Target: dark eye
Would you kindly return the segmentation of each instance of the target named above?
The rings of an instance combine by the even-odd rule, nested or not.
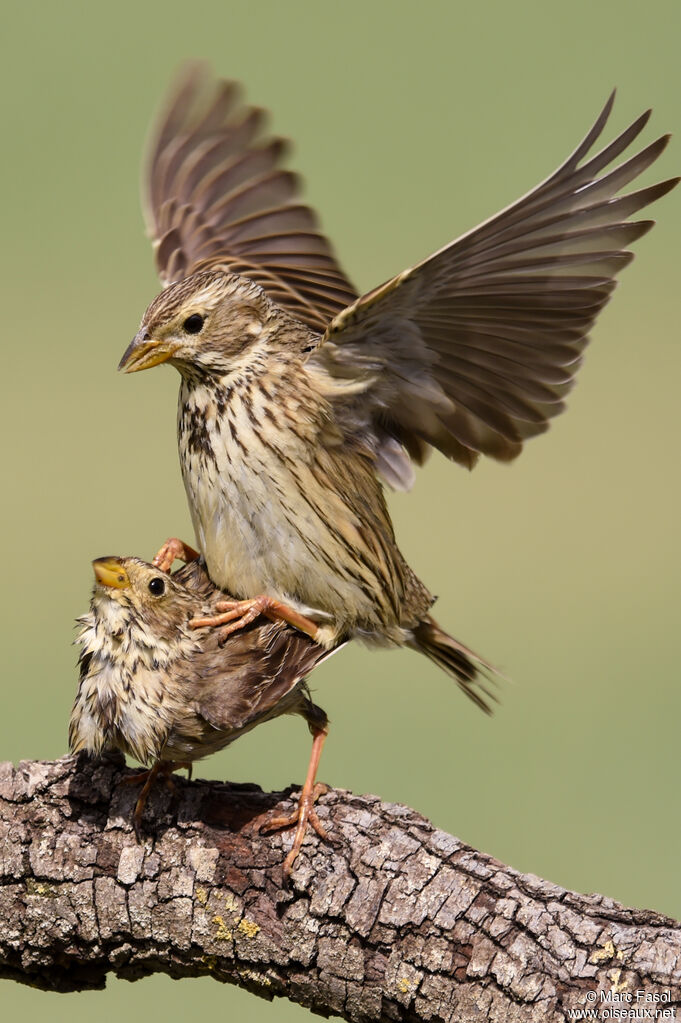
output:
[[[204,317],[199,314],[193,314],[186,319],[183,324],[183,327],[186,332],[190,334],[198,334],[201,330],[204,324]]]
[[[154,577],[148,584],[148,588],[151,594],[157,597],[162,595],[165,591],[165,581],[159,577]]]

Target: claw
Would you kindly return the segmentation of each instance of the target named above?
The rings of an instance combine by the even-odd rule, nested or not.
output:
[[[281,621],[288,623],[314,640],[317,636],[319,628],[314,622],[287,605],[266,595],[260,595],[254,598],[246,600],[222,600],[215,605],[218,614],[191,619],[188,625],[192,628],[226,626],[221,631],[219,642],[223,644],[229,635],[247,626],[262,614],[276,622]]]
[[[302,845],[309,824],[323,841],[330,841],[329,835],[319,820],[314,805],[316,799],[329,790],[323,783],[315,784],[315,778],[323,746],[327,733],[325,729],[313,728],[313,745],[305,783],[301,792],[296,811],[290,816],[273,818],[261,827],[262,831],[274,830],[296,826],[292,848],[285,859],[282,868],[284,881],[287,882]]]
[[[121,785],[144,784],[134,807],[132,822],[133,827],[138,843],[143,842],[142,827],[142,818],[150,791],[159,774],[161,774],[167,787],[173,792],[176,790],[175,780],[171,777],[173,771],[183,768],[187,768],[191,778],[191,770],[192,766],[190,762],[162,761],[158,759],[150,769],[141,771],[132,776],[122,779]]]
[[[188,622],[191,628],[226,626],[221,629],[219,638],[220,646],[224,643],[229,635],[244,628],[262,614],[265,609],[266,597],[260,597],[252,600],[236,601],[222,601],[216,604],[216,610],[222,612],[216,615],[192,619]]]
[[[164,543],[155,556],[152,563],[155,567],[166,573],[169,572],[175,560],[180,560],[188,563],[199,559],[199,553],[187,544],[175,537],[171,537]]]

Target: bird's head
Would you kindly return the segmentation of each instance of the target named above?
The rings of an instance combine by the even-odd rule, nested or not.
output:
[[[133,626],[148,634],[149,638],[166,639],[186,624],[200,602],[196,594],[179,583],[171,576],[138,558],[110,556],[97,559],[92,563],[96,581],[92,602],[92,610],[102,625],[110,628],[113,634],[128,630]]]
[[[243,277],[217,270],[195,273],[178,283],[171,285],[158,295],[145,312],[140,328],[121,359],[119,368],[127,373],[147,369],[169,360],[184,375],[227,376],[250,358],[254,347],[265,343],[277,325],[277,309],[258,285]]]

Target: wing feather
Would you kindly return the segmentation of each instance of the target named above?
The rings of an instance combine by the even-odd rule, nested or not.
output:
[[[460,464],[471,467],[482,452],[503,461],[517,457],[526,439],[546,430],[550,419],[562,411],[594,321],[614,290],[616,277],[634,257],[627,247],[651,229],[653,221],[627,219],[674,187],[678,177],[623,195],[616,194],[651,166],[665,149],[669,136],[663,136],[629,157],[625,152],[649,122],[649,110],[594,155],[588,155],[606,125],[614,101],[614,92],[591,129],[566,161],[540,185],[512,205],[420,263],[355,301],[335,317],[310,360],[311,368],[336,387],[335,411],[347,430],[362,433],[372,442],[380,465],[387,461],[391,483],[401,487],[411,476],[398,458],[422,461],[432,445]],[[348,385],[357,383],[363,381],[363,393]]]
[[[210,265],[221,265],[230,272],[245,274],[262,286],[270,296],[306,324],[320,331],[358,295],[337,262],[329,243],[319,231],[314,212],[296,201],[301,187],[297,176],[279,167],[288,145],[283,139],[264,137],[266,114],[260,109],[243,106],[236,83],[213,80],[204,64],[187,65],[170,95],[149,145],[144,174],[142,204],[148,231],[154,246],[159,273],[165,286]]]

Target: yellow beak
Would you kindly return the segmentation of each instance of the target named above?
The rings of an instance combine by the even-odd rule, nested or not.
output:
[[[102,585],[115,588],[122,589],[128,588],[131,584],[127,572],[122,563],[121,559],[116,557],[98,558],[92,562],[93,569],[97,582]]]
[[[118,369],[128,373],[140,371],[160,364],[171,358],[178,346],[175,342],[150,338],[146,330],[140,330],[126,350],[119,364]]]

